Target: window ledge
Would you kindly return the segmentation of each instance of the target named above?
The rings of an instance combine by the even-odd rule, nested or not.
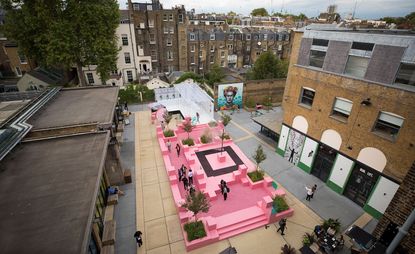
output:
[[[310,110],[312,109],[312,106],[306,105],[307,104],[298,103],[298,106],[300,106]]]
[[[330,115],[329,117],[333,119],[342,123],[347,124],[348,120],[347,122],[347,118],[339,117],[341,116]]]
[[[393,136],[379,131],[373,130],[372,133],[377,136],[389,141],[393,143],[395,143],[397,139],[397,136]]]

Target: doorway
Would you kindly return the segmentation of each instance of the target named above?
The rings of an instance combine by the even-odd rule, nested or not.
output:
[[[337,155],[336,150],[326,145],[322,144],[320,144],[313,166],[311,173],[312,174],[324,182],[326,182],[328,179],[332,170],[336,156]]]
[[[345,189],[344,195],[359,205],[363,207],[367,201],[368,198],[373,188],[376,183],[379,176],[377,173],[360,163],[356,163]]]

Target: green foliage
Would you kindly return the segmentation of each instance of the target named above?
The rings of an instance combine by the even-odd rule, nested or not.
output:
[[[303,245],[308,246],[312,245],[316,240],[313,234],[306,233],[303,235],[303,239],[302,241]]]
[[[222,122],[224,126],[227,126],[232,119],[230,116],[230,115],[223,113],[221,117]]]
[[[258,170],[259,164],[267,158],[267,157],[263,150],[262,145],[258,145],[258,146],[255,152],[252,156],[252,157],[255,161],[257,165],[256,169]]]
[[[268,51],[262,54],[256,61],[253,67],[247,74],[247,79],[252,80],[270,79],[279,78],[283,78],[287,77],[288,67],[288,62],[284,60],[285,61],[278,59],[272,52]]]
[[[412,12],[404,17],[385,17],[380,20],[386,21],[387,24],[391,24],[393,23],[397,25],[397,28],[414,29],[415,27],[415,12]]]
[[[182,140],[182,142],[184,145],[193,146],[194,144],[194,140],[190,138],[189,138]]]
[[[154,91],[147,88],[146,86],[142,85],[131,85],[133,84],[126,86],[126,89],[120,89],[119,92],[120,101],[123,102],[127,101],[129,103],[136,103],[140,102],[140,97],[139,92],[141,92],[143,96],[143,101],[147,102],[149,101],[153,101],[154,99]]]
[[[167,137],[173,137],[175,135],[173,130],[167,130],[163,132],[164,136]]]
[[[208,123],[209,127],[216,127],[218,125],[217,122],[212,120],[213,121],[211,121]]]
[[[227,140],[231,138],[230,137],[229,134],[225,133],[222,135],[223,139]]]
[[[269,16],[268,12],[267,11],[265,8],[257,8],[253,10],[252,9],[251,15],[254,16]]]
[[[203,79],[201,76],[195,73],[191,72],[186,72],[180,76],[175,82],[175,84],[176,84],[180,83],[188,79],[192,79],[196,82],[201,83],[203,83],[204,80]]]
[[[295,248],[290,245],[286,244],[282,247],[281,248],[281,254],[296,254],[296,252]]]
[[[167,127],[168,125],[171,121],[173,117],[170,113],[169,115],[169,112],[166,110],[163,115],[163,118],[166,124]]]
[[[206,128],[204,131],[204,132],[200,139],[202,140],[200,141],[204,144],[209,143],[212,141],[212,134],[209,128]]]
[[[284,198],[284,197],[279,196],[275,196],[273,199],[273,206],[275,210],[278,213],[289,209],[289,207],[286,202]]]
[[[229,11],[231,12],[228,12],[227,16],[237,16],[237,14],[233,11]]]
[[[186,196],[185,202],[180,206],[182,207],[189,211],[193,212],[196,222],[197,220],[197,214],[201,212],[207,213],[209,211],[210,205],[209,199],[208,199],[204,193],[200,191],[197,191],[193,193]]]
[[[255,107],[255,103],[253,99],[251,98],[247,98],[245,102],[245,106],[249,108],[253,108]]]
[[[223,69],[223,68],[216,64],[214,64],[210,69],[210,70],[206,75],[206,82],[209,86],[213,87],[214,84],[220,82],[225,76]]]
[[[247,174],[250,178],[252,182],[256,182],[262,180],[263,180],[265,172],[261,170],[257,170],[252,172],[247,173]]]
[[[325,231],[327,231],[330,226],[332,228],[335,229],[336,233],[340,231],[341,224],[338,218],[337,219],[329,218],[328,220],[324,220],[323,224],[322,226]]]
[[[198,239],[202,238],[206,236],[206,233],[202,221],[198,221],[194,222],[191,222],[187,223],[184,225],[184,229],[187,233],[187,240],[190,242],[196,239]]]
[[[190,138],[190,134],[192,131],[194,127],[192,124],[191,119],[188,119],[184,121],[183,126],[184,127],[182,127],[184,131],[188,133],[188,139]]]
[[[81,85],[85,85],[85,79],[81,66],[97,65],[97,71],[101,76],[102,81],[108,79],[110,71],[116,69],[116,61],[118,52],[116,30],[119,24],[119,7],[117,1],[113,0],[89,1],[76,1],[72,0],[64,1],[53,0],[45,1],[0,0],[0,4],[6,12],[6,20],[4,26],[5,35],[10,39],[17,42],[21,51],[28,57],[45,66],[57,66],[69,69],[76,64]]]
[[[308,17],[303,13],[301,13],[298,15],[287,13],[274,12],[272,15],[273,16],[277,16],[285,18],[290,17],[291,17],[296,21],[304,21],[308,19]]]

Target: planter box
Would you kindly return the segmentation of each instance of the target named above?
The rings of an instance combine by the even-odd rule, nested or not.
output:
[[[273,207],[272,210],[270,217],[270,223],[274,223],[277,222],[283,218],[291,217],[293,215],[294,211],[294,209],[293,208],[289,208],[289,209],[279,213],[276,213],[276,212]]]
[[[190,242],[187,239],[187,233],[184,229],[184,224],[182,224],[182,228],[184,239],[186,250],[189,251],[212,244],[213,243],[219,241],[219,236],[216,230],[208,230],[208,228],[206,224],[206,221],[202,218],[201,220],[203,223],[205,229],[206,235],[205,237],[198,239],[194,240]]]
[[[250,189],[254,189],[261,188],[263,185],[264,187],[264,179],[256,182],[253,182],[249,176],[248,174],[247,176],[247,180],[248,178],[249,186],[252,188]]]

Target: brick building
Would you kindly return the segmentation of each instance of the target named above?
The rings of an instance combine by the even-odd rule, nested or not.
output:
[[[294,33],[291,59],[283,101],[284,115],[283,125],[278,145],[277,152],[307,172],[313,174],[327,184],[330,188],[354,201],[375,217],[380,219],[412,164],[415,157],[415,131],[413,127],[415,120],[414,110],[415,102],[415,36],[408,32],[366,31],[352,30],[306,30]]]

